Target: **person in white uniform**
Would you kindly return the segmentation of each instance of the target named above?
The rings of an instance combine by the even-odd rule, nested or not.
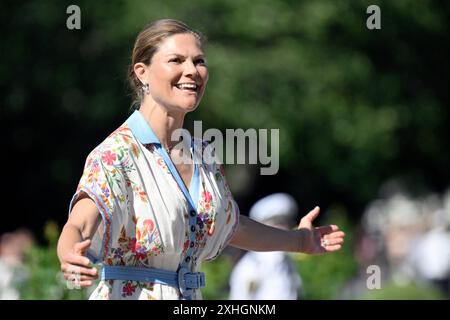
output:
[[[230,280],[230,300],[298,300],[301,293],[301,278],[296,269],[294,263],[288,254],[280,251],[266,252],[258,252],[250,251],[243,256],[236,265],[232,272]],[[249,214],[250,218],[265,224],[275,227],[285,229],[291,229],[294,223],[298,213],[298,207],[296,202],[292,196],[284,193],[277,193],[268,196],[260,200],[253,205]]]

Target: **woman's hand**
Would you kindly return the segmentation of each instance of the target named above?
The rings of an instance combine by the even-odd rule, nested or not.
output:
[[[67,253],[61,260],[61,270],[64,274],[64,278],[72,282],[76,288],[82,287],[87,287],[92,285],[94,280],[98,278],[97,270],[96,268],[90,267],[91,263],[89,259],[85,256],[87,250],[91,244],[91,240],[88,239],[81,242],[78,242],[73,245],[72,251]]]
[[[336,251],[340,250],[344,241],[345,233],[339,230],[339,227],[335,225],[330,225],[318,227],[313,227],[312,223],[318,215],[320,211],[320,207],[316,207],[302,218],[297,229],[299,230],[301,238],[299,251],[303,253],[312,254],[319,254]]]

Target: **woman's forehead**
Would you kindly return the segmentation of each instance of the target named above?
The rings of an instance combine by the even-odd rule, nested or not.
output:
[[[158,51],[159,55],[176,55],[193,56],[204,55],[201,45],[201,43],[194,35],[187,33],[182,34],[176,34],[169,37],[163,40],[159,46]]]

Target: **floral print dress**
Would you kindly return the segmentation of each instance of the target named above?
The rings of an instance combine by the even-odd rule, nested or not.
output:
[[[69,213],[83,192],[96,203],[102,218],[102,222],[92,240],[92,244],[88,252],[88,257],[96,264],[145,267],[176,271],[183,260],[190,245],[192,255],[188,266],[193,273],[200,271],[202,261],[215,258],[229,242],[238,224],[239,210],[227,184],[222,165],[201,163],[196,165],[189,192],[196,206],[195,239],[191,245],[189,239],[190,228],[188,222],[189,206],[186,198],[163,157],[158,151],[159,141],[139,111],[135,111],[125,122],[88,155],[80,182],[70,204]],[[91,294],[90,299],[183,299],[178,288],[157,283],[119,280],[102,280]],[[194,139],[191,148],[192,153],[205,149],[205,144]],[[194,289],[192,299],[201,299],[200,289]]]

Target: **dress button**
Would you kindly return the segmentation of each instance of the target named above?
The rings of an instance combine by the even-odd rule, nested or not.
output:
[[[191,231],[194,232],[195,232],[195,226],[191,226]]]
[[[187,256],[185,259],[185,262],[189,263],[191,258],[189,257],[191,256]]]
[[[194,246],[194,242],[190,242],[190,247],[193,248]]]
[[[195,210],[191,210],[190,213],[190,214],[193,218],[196,214],[196,211]]]

